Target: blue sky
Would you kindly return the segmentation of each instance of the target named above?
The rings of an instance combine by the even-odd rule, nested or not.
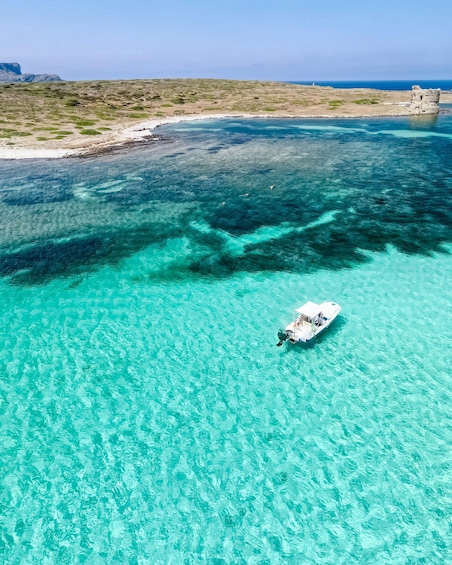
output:
[[[197,77],[288,80],[313,80],[452,79],[452,0],[432,0],[421,2],[410,0],[216,0],[0,0],[0,62],[21,62],[23,72],[39,73],[43,72],[56,73],[68,80],[173,77]]]

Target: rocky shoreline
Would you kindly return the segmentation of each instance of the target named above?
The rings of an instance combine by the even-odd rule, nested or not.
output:
[[[302,118],[313,119],[332,119],[332,115],[307,115],[299,116],[275,115],[271,116],[258,114],[204,114],[163,118],[159,120],[147,120],[127,128],[121,128],[102,139],[95,139],[74,148],[51,148],[39,146],[25,147],[16,146],[0,147],[0,159],[8,160],[25,159],[52,159],[76,157],[90,157],[131,148],[144,144],[160,142],[167,139],[152,132],[160,126],[189,121],[226,119],[230,118],[243,119],[298,119]],[[355,116],[345,115],[335,115],[334,118],[343,119],[373,117],[382,117],[393,116],[393,114],[360,114]],[[397,115],[408,115],[407,111]]]
[[[358,106],[344,113],[325,114],[316,106],[307,107],[296,113],[276,113],[270,114],[235,112],[213,113],[203,112],[187,115],[167,116],[156,119],[149,119],[130,125],[113,125],[108,132],[90,139],[82,136],[72,140],[40,142],[23,138],[13,145],[0,142],[0,159],[47,159],[77,157],[90,157],[116,151],[128,150],[132,147],[143,144],[162,142],[166,139],[154,132],[157,128],[164,125],[188,121],[235,118],[240,119],[249,119],[253,118],[264,119],[308,119],[325,118],[343,119],[385,117],[408,116],[414,114],[410,109],[409,92],[401,91],[389,102],[384,102],[374,106]],[[452,103],[452,93],[441,93],[442,102]]]

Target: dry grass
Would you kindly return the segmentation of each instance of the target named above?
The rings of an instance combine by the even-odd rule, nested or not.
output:
[[[406,107],[399,103],[409,103],[410,94],[406,92],[387,92],[364,89],[334,89],[326,87],[304,86],[275,82],[196,79],[157,79],[151,80],[71,82],[16,84],[0,84],[0,147],[13,144],[22,147],[77,148],[92,144],[101,139],[107,141],[118,128],[128,126],[149,119],[160,119],[170,116],[201,114],[225,114],[238,113],[277,116],[322,116],[398,115],[406,113]]]

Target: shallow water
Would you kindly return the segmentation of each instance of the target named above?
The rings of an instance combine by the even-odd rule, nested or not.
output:
[[[167,141],[156,148],[94,159],[0,163],[0,321],[0,408],[2,557],[5,563],[423,563],[445,563],[450,557],[450,424],[451,252],[452,117],[442,116],[432,123],[404,119],[213,121],[160,128]],[[334,300],[342,305],[342,315],[320,341],[309,347],[275,347],[278,329],[292,319],[292,310],[306,300]]]

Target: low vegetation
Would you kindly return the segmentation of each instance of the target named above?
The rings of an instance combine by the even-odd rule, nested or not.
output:
[[[365,98],[354,100],[354,103],[357,104],[365,105],[370,104],[378,104],[380,100],[378,98],[374,97],[372,98]]]
[[[31,145],[36,141],[56,141],[51,146],[74,147],[83,142],[82,136],[112,136],[112,131],[148,119],[161,119],[168,116],[199,114],[229,114],[233,113],[278,116],[298,116],[337,115],[349,116],[360,115],[357,106],[367,106],[360,114],[368,114],[371,106],[373,114],[400,114],[404,109],[390,102],[409,101],[409,93],[380,92],[366,89],[342,89],[271,82],[198,79],[157,79],[151,80],[70,82],[0,84],[0,145],[15,142],[20,146]]]
[[[328,106],[329,104],[330,109],[336,109],[343,105],[345,101],[340,99],[334,99],[328,101]]]

